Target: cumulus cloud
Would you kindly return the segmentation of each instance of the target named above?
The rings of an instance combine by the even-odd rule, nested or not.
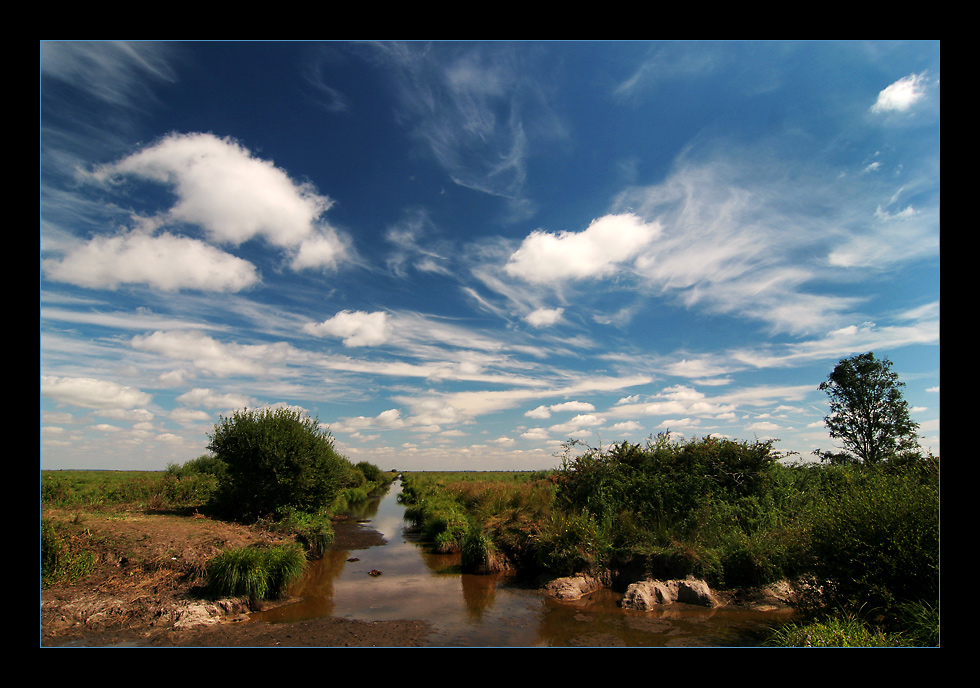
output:
[[[127,284],[142,284],[165,291],[188,289],[219,292],[237,292],[256,284],[259,280],[255,265],[198,240],[165,234],[154,236],[138,233],[107,237],[99,237],[70,251],[63,258],[42,260],[42,268],[49,279],[95,289],[114,289]]]
[[[925,78],[921,75],[911,74],[891,84],[880,92],[876,101],[870,110],[875,113],[902,112],[907,111],[924,96]]]
[[[237,142],[209,134],[194,133],[172,135],[115,163],[98,168],[93,175],[96,179],[109,180],[118,177],[135,177],[167,185],[176,193],[177,201],[167,215],[176,221],[202,226],[216,242],[237,245],[260,235],[279,247],[295,246],[315,233],[317,219],[332,205],[332,201],[316,192],[312,185],[297,183],[271,162],[256,158]]]
[[[151,395],[145,393],[138,389],[109,381],[90,378],[70,377],[41,376],[41,395],[57,402],[93,409],[109,409],[132,408],[148,405],[152,399]]]
[[[594,221],[582,232],[562,232],[555,234],[538,230],[530,234],[510,257],[505,267],[505,272],[524,281],[543,284],[563,281],[607,277],[634,258],[661,234],[661,225],[656,222],[645,222],[632,213],[608,215]]]
[[[553,325],[561,320],[564,310],[563,308],[550,309],[544,308],[538,308],[524,317],[525,321],[535,327],[541,328]]]
[[[114,163],[98,167],[86,177],[111,189],[134,180],[159,184],[172,191],[176,199],[170,207],[151,217],[133,217],[135,227],[126,233],[96,237],[84,244],[71,246],[58,257],[46,257],[41,266],[50,279],[92,288],[114,289],[123,284],[141,284],[168,291],[187,289],[225,292],[240,291],[259,281],[256,266],[217,247],[236,247],[249,240],[260,239],[281,250],[294,270],[334,268],[351,257],[350,241],[322,219],[333,202],[308,183],[296,181],[270,161],[257,158],[237,142],[209,134],[173,134]],[[188,227],[203,230],[204,240],[179,234]]]
[[[549,430],[553,432],[572,434],[580,432],[585,428],[601,425],[603,420],[594,414],[581,414],[574,417],[567,422],[550,426]]]
[[[345,418],[338,422],[330,425],[331,430],[348,433],[356,434],[361,430],[370,428],[375,429],[397,429],[405,427],[406,423],[398,409],[388,409],[373,417],[362,416]]]
[[[350,311],[346,310],[338,313],[331,318],[320,323],[309,323],[303,328],[307,333],[317,336],[331,336],[341,338],[345,346],[351,347],[370,346],[378,346],[388,341],[391,335],[391,327],[388,314],[382,311],[376,312]]]
[[[528,411],[523,414],[527,417],[538,419],[542,419],[549,418],[553,412],[590,412],[594,410],[594,405],[587,402],[571,401],[547,406],[543,405]]]

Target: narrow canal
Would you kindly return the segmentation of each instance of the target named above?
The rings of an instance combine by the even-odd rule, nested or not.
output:
[[[338,542],[343,528],[371,529],[381,535],[377,545],[359,549],[336,549],[312,565],[303,580],[291,591],[301,601],[251,616],[253,620],[277,623],[333,616],[369,621],[412,619],[428,621],[436,630],[429,639],[430,647],[521,647],[620,646],[647,647],[688,646],[754,646],[770,626],[786,618],[785,614],[725,609],[710,610],[678,604],[662,611],[638,612],[619,608],[620,594],[603,590],[577,602],[558,601],[520,585],[512,575],[467,575],[459,571],[459,555],[434,554],[407,533],[403,507],[397,500],[401,485],[397,481],[383,498],[371,501],[355,522],[338,524]]]

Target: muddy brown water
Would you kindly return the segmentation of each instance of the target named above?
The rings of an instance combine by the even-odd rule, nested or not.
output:
[[[758,646],[768,629],[788,619],[786,613],[731,609],[707,609],[680,604],[647,613],[620,608],[621,594],[604,589],[575,602],[559,601],[521,584],[513,575],[472,575],[459,572],[459,555],[435,554],[408,533],[403,508],[397,500],[401,485],[397,481],[383,498],[369,502],[357,516],[360,523],[338,524],[338,528],[370,528],[381,533],[387,544],[358,549],[333,551],[312,565],[302,581],[290,591],[299,602],[252,615],[252,620],[278,623],[333,616],[369,621],[416,619],[427,621],[436,629],[427,643],[434,647],[595,647]]]

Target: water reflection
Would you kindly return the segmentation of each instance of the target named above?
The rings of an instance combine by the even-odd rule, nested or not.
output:
[[[433,553],[405,532],[404,509],[397,501],[401,483],[396,482],[384,498],[367,503],[357,517],[370,523],[338,525],[338,543],[343,543],[342,528],[370,528],[380,534],[386,544],[360,549],[335,549],[311,566],[305,578],[290,592],[302,600],[296,603],[252,615],[253,621],[288,622],[328,616],[346,617],[369,621],[404,619],[423,619],[437,628],[429,643],[434,646],[625,646],[663,647],[678,645],[728,646],[757,644],[759,634],[779,617],[759,612],[706,609],[679,605],[666,610],[650,612],[627,611],[619,607],[620,594],[603,590],[577,602],[560,602],[519,586],[511,575],[463,575],[459,569],[459,556]]]

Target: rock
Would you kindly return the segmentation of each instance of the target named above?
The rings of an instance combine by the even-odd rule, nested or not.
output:
[[[659,605],[672,604],[676,599],[676,586],[672,586],[670,582],[656,581],[642,581],[630,585],[627,590],[621,603],[624,608],[646,611],[654,608]]]
[[[558,599],[567,600],[576,600],[603,587],[603,583],[600,579],[595,577],[582,575],[555,579],[547,583],[544,588],[547,593]]]
[[[709,607],[717,606],[716,601],[708,585],[703,580],[689,579],[678,581],[677,601],[683,603]]]
[[[695,579],[661,581],[657,580],[646,580],[631,584],[628,588],[621,603],[623,608],[647,611],[663,605],[667,605],[677,602],[701,606],[712,607],[718,606],[718,602],[707,584],[703,581]]]

